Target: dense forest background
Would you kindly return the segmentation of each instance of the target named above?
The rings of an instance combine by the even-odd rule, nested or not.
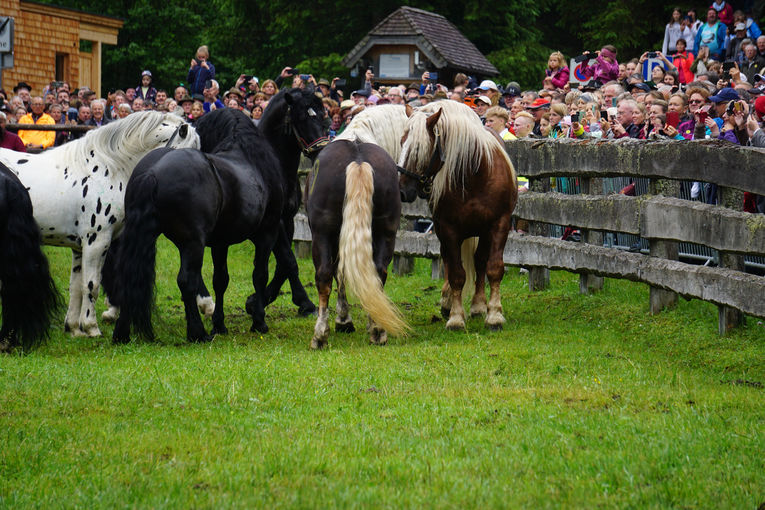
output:
[[[103,60],[103,89],[137,86],[142,69],[151,69],[157,85],[169,89],[185,81],[189,63],[198,45],[207,44],[222,88],[231,87],[240,73],[253,74],[263,80],[277,75],[287,64],[318,77],[347,76],[348,70],[340,63],[342,58],[374,26],[403,4],[439,13],[458,27],[500,71],[499,83],[515,80],[525,87],[538,87],[550,51],[560,50],[569,58],[587,49],[595,50],[606,44],[614,44],[618,50],[618,61],[627,60],[649,49],[660,49],[665,26],[675,5],[685,8],[697,7],[703,20],[706,5],[687,2],[672,4],[659,0],[609,0],[593,3],[570,0],[509,0],[502,2],[479,0],[460,2],[437,0],[407,2],[380,0],[368,4],[345,0],[315,0],[304,3],[281,0],[258,1],[243,0],[42,0],[54,4],[122,18],[125,22],[116,46],[105,46]],[[753,3],[756,11],[763,2],[758,0]]]

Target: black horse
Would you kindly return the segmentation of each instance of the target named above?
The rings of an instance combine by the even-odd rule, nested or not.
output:
[[[314,349],[325,347],[329,331],[328,318],[328,303],[333,277],[337,277],[338,287],[336,331],[348,332],[354,330],[345,294],[345,286],[359,299],[363,309],[369,314],[370,343],[386,344],[388,332],[401,335],[407,328],[399,312],[383,291],[388,266],[392,257],[400,219],[401,203],[396,164],[384,150],[375,144],[339,140],[330,144],[322,151],[306,183],[306,209],[312,233],[312,250],[317,290],[319,294],[319,311],[311,344]]]
[[[60,303],[60,299],[50,275],[48,262],[40,247],[42,239],[39,228],[33,217],[32,204],[26,189],[18,178],[4,165],[0,164],[0,301],[2,305],[2,326],[0,330],[0,352],[18,347],[28,350],[47,335],[53,313]]]
[[[298,308],[298,313],[302,316],[313,314],[316,310],[314,303],[310,300],[299,278],[298,267],[292,248],[292,242],[294,234],[294,217],[301,204],[301,195],[297,172],[300,161],[301,152],[313,161],[316,156],[329,141],[327,137],[315,134],[310,138],[305,138],[294,129],[294,125],[285,124],[284,118],[291,118],[286,111],[291,106],[285,102],[275,101],[276,97],[269,102],[258,126],[275,150],[280,160],[287,182],[286,199],[278,238],[274,250],[276,265],[274,276],[267,288],[267,304],[272,303],[278,296],[284,281],[289,280],[293,302]],[[303,97],[312,104],[306,112],[315,118],[323,118],[323,105],[320,99],[312,94],[313,89],[309,88]],[[254,294],[247,299],[247,311],[250,312],[254,298]]]
[[[253,276],[255,297],[251,307],[252,331],[268,332],[264,317],[269,257],[279,235],[281,219],[289,188],[288,181],[272,146],[245,115],[235,110],[221,109],[205,115],[197,123],[203,151],[158,149],[148,155],[138,163],[126,191],[126,222],[117,259],[116,300],[121,308],[113,337],[116,342],[128,342],[131,323],[143,336],[152,337],[151,316],[156,239],[161,232],[178,247],[181,257],[181,267],[178,278],[187,320],[187,338],[191,341],[208,341],[212,337],[206,333],[197,309],[198,299],[206,294],[201,272],[204,245],[210,246],[214,265],[213,284],[217,301],[213,315],[213,334],[227,332],[224,322],[224,295],[229,279],[227,267],[228,246],[250,239],[256,246]],[[279,93],[272,101],[286,104],[281,122],[284,129],[306,141],[321,138],[323,110],[313,111],[315,95],[306,91],[294,90]]]

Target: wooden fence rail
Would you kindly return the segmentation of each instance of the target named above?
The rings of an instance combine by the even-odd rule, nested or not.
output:
[[[583,242],[573,243],[546,237],[544,227],[533,230],[544,235],[511,234],[504,252],[505,264],[530,268],[530,286],[534,289],[544,287],[548,269],[561,269],[582,274],[581,291],[588,292],[600,287],[595,277],[623,278],[651,285],[651,313],[659,313],[664,306],[673,306],[678,295],[705,300],[719,305],[719,332],[723,334],[743,322],[743,313],[765,318],[765,278],[743,272],[743,255],[765,255],[765,216],[740,211],[742,192],[749,191],[765,195],[765,151],[717,142],[636,141],[521,140],[507,144],[507,150],[519,174],[530,178],[533,189],[544,189],[550,177],[562,176],[579,178],[594,194],[602,189],[600,179],[617,176],[643,177],[651,179],[652,194],[633,197],[615,194],[607,195],[592,194],[568,195],[552,192],[529,192],[520,194],[515,216],[541,226],[549,224],[578,227],[583,230]],[[438,276],[439,243],[435,235],[401,231],[398,236],[395,252],[398,257],[421,257],[433,259],[434,276]],[[675,193],[679,179],[719,183],[721,205],[710,205],[660,194]],[[677,260],[677,242],[686,242],[710,247],[720,251],[720,267],[709,267],[683,263]],[[638,235],[650,241],[650,256],[602,246],[603,232],[620,232]],[[422,200],[402,207],[403,220],[429,218],[427,206]],[[310,241],[310,232],[305,215],[296,217],[296,241]],[[401,221],[407,229],[411,221]]]

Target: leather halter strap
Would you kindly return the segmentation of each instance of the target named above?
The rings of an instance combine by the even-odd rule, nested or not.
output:
[[[178,134],[180,129],[184,124],[185,123],[180,123],[176,128],[168,141],[165,146],[166,148],[170,148],[172,143]]]
[[[437,126],[433,128],[435,140],[432,154],[428,166],[423,174],[411,172],[397,165],[398,172],[417,181],[419,185],[423,186],[425,193],[429,196],[432,186],[433,180],[442,167],[445,161],[445,157],[440,132]]]
[[[289,134],[291,130],[294,135],[304,155],[308,157],[324,148],[330,141],[327,136],[323,136],[309,143],[304,140],[300,135],[296,127],[291,120],[291,106],[288,105],[284,121],[285,134]]]

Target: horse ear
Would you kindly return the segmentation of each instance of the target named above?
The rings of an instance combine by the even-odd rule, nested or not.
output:
[[[407,117],[411,117],[411,114],[412,116],[414,110],[410,104],[406,104],[405,106],[405,110]]]
[[[426,126],[428,130],[428,131],[432,132],[442,113],[442,109],[439,109],[438,111],[427,118],[426,122]]]
[[[179,134],[180,138],[185,139],[188,133],[188,124],[184,124],[180,126],[179,130]]]

